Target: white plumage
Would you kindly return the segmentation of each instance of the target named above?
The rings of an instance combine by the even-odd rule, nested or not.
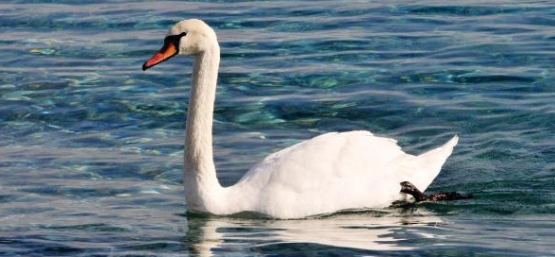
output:
[[[401,191],[400,181],[410,181],[423,192],[437,175],[458,141],[457,136],[442,146],[420,155],[415,156],[404,153],[394,140],[376,136],[367,131],[337,132],[327,133],[289,147],[270,155],[250,169],[238,183],[226,188],[221,187],[217,179],[212,154],[212,120],[219,60],[219,48],[216,35],[210,27],[200,20],[185,20],[177,24],[171,29],[164,46],[159,53],[144,64],[143,69],[147,69],[179,53],[196,56],[193,68],[193,82],[188,112],[185,154],[184,184],[188,208],[193,211],[206,212],[218,215],[228,215],[243,212],[254,212],[276,218],[300,218],[351,209],[381,208],[389,206],[392,202],[406,197]]]

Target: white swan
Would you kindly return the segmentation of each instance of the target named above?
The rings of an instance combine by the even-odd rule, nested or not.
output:
[[[380,208],[388,207],[393,201],[403,199],[407,196],[401,192],[400,182],[409,181],[423,192],[435,178],[458,140],[457,135],[444,145],[418,156],[409,155],[403,152],[393,139],[378,137],[367,131],[338,132],[327,133],[297,144],[270,155],[250,169],[237,184],[224,188],[219,184],[213,160],[212,137],[213,112],[220,55],[220,50],[215,32],[204,21],[192,19],[182,21],[173,26],[166,37],[162,49],[142,66],[145,70],[178,54],[194,56],[192,86],[187,118],[184,160],[184,183],[186,202],[190,211],[203,212],[218,215],[228,215],[243,212],[253,212],[281,219],[299,218],[351,209]]]

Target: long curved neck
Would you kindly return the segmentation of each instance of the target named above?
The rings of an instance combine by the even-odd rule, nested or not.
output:
[[[207,50],[196,55],[193,70],[192,86],[189,103],[186,127],[185,152],[184,161],[184,182],[187,205],[194,210],[203,211],[207,211],[214,202],[217,195],[222,188],[217,179],[213,158],[212,137],[213,112],[215,99],[218,70],[220,58],[220,53],[219,46],[217,44]]]

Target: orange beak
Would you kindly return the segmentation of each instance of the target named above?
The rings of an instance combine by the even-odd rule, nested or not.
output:
[[[161,50],[143,64],[142,69],[144,71],[164,61],[165,61],[178,54],[178,52],[175,45],[169,42],[165,42],[164,46],[160,49]]]

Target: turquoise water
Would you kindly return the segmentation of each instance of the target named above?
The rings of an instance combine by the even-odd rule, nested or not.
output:
[[[419,256],[555,256],[555,2],[549,1],[402,1],[221,1],[213,2],[143,1],[5,0],[0,3],[0,256]],[[317,219],[284,221],[243,218],[204,217],[187,214],[181,182],[184,124],[189,86],[191,58],[175,58],[144,73],[140,65],[159,49],[169,26],[184,18],[201,18],[215,28],[223,49],[215,117],[215,159],[222,185],[234,184],[251,165],[269,153],[324,132],[363,129],[397,139],[407,152],[417,154],[443,142],[456,133],[462,139],[428,192],[454,190],[473,193],[475,198],[467,201],[418,204],[409,208],[338,214]]]

